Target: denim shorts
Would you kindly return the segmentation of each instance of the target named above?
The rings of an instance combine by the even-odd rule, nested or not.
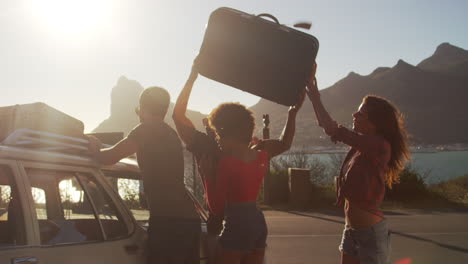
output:
[[[267,227],[263,213],[257,209],[254,203],[250,204],[234,205],[229,205],[225,207],[224,227],[219,240],[221,247],[226,250],[230,250],[241,251],[247,253],[252,251],[255,249],[262,249],[266,248],[267,231]]]
[[[387,222],[385,219],[380,222],[370,227],[359,229],[353,229],[347,226],[346,225],[344,230],[341,243],[338,249],[347,255],[356,257],[360,262],[362,264],[385,264],[389,263],[390,243],[390,231],[389,231]]]

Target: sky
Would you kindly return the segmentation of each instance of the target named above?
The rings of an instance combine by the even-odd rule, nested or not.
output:
[[[306,21],[312,22],[312,29],[308,32],[319,39],[320,47],[317,59],[318,67],[317,77],[320,88],[329,87],[353,71],[362,75],[370,74],[375,68],[382,66],[393,67],[400,58],[413,65],[432,55],[438,45],[445,42],[468,50],[468,15],[468,1],[459,0],[439,1],[425,0],[363,1],[265,0],[199,0],[195,1],[167,0],[0,0],[0,66],[1,86],[0,106],[41,101],[84,121],[86,131],[90,131],[110,115],[110,92],[121,75],[139,82],[144,88],[155,85],[167,88],[174,102],[184,84],[201,44],[210,13],[221,6],[231,7],[251,14],[270,13],[277,17],[282,24],[291,25],[297,22]],[[194,87],[188,108],[206,113],[220,103],[232,100],[250,106],[258,102],[259,98],[200,76]]]

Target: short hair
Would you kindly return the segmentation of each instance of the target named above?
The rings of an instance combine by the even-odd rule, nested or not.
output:
[[[216,133],[220,138],[227,137],[231,137],[248,144],[252,140],[253,133],[255,126],[255,120],[252,112],[243,105],[238,103],[224,103],[213,109],[208,117],[209,125]]]
[[[163,88],[154,86],[144,89],[140,95],[139,104],[140,102],[140,108],[154,115],[161,115],[163,118],[166,114],[169,106],[170,100],[170,96],[167,90]]]

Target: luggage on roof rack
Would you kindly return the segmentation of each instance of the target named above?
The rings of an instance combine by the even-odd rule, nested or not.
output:
[[[124,133],[122,132],[98,132],[94,133],[88,133],[85,135],[92,136],[93,136],[99,139],[103,144],[114,145],[120,141],[124,138]]]
[[[21,128],[53,133],[66,136],[82,138],[84,135],[84,126],[83,122],[41,102],[35,103],[0,107],[0,142],[7,138],[12,132]]]
[[[89,143],[88,139],[85,137],[72,137],[51,133],[22,128],[16,130],[1,142],[3,145],[46,151],[74,154],[83,155],[89,155],[88,147]],[[111,145],[103,141],[103,147],[111,147]],[[106,134],[119,134],[117,133],[103,133]]]
[[[50,151],[73,153],[88,153],[88,147],[89,141],[85,138],[72,137],[46,132],[36,131],[34,130],[21,128],[21,129],[16,130],[12,133],[5,139],[2,142],[2,144],[12,146],[34,149]]]

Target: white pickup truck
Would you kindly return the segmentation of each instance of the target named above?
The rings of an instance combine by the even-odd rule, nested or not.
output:
[[[114,263],[136,264],[146,263],[146,232],[145,228],[149,215],[139,191],[141,183],[139,169],[135,160],[126,159],[112,166],[101,167],[89,157],[85,153],[87,143],[86,139],[70,137],[27,129],[18,129],[0,143],[0,264],[32,264],[36,263],[59,264],[81,264]],[[193,200],[202,220],[201,263],[209,263],[208,252],[212,252],[213,238],[208,238],[206,227],[207,214],[194,198]]]

